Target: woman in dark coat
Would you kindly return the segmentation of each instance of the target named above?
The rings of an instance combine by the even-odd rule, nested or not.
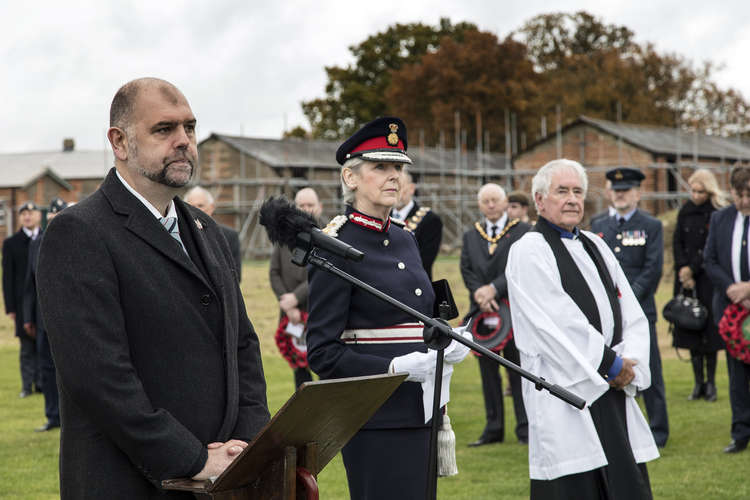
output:
[[[703,397],[708,401],[715,401],[717,396],[715,378],[717,351],[725,347],[716,327],[711,309],[713,286],[703,267],[703,251],[708,234],[711,213],[727,204],[712,172],[700,168],[687,179],[691,189],[691,199],[687,201],[679,211],[673,242],[675,276],[674,293],[678,293],[683,287],[686,294],[695,289],[698,300],[710,311],[704,331],[685,330],[675,327],[673,343],[675,347],[689,349],[694,373],[695,385],[688,399],[693,400]]]

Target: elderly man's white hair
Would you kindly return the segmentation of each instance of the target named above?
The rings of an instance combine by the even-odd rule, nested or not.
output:
[[[501,199],[505,199],[507,196],[505,190],[499,185],[495,183],[488,183],[481,186],[477,194],[477,198],[480,202],[481,200],[482,193],[490,189],[493,189],[499,191]]]
[[[190,199],[194,196],[204,196],[208,205],[214,204],[214,197],[209,191],[204,188],[200,186],[195,186],[186,192],[184,199],[186,200]]]
[[[586,196],[588,184],[587,174],[581,164],[575,161],[564,159],[558,159],[549,162],[540,168],[532,181],[532,197],[536,198],[538,192],[542,197],[546,196],[549,192],[553,175],[562,170],[567,170],[576,172],[580,178],[584,197]]]

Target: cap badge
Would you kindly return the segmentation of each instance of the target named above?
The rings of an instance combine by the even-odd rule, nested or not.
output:
[[[614,176],[616,180],[621,180],[623,179],[623,175],[621,170],[617,170]]]
[[[387,141],[389,145],[394,146],[398,144],[399,139],[397,133],[398,129],[398,125],[394,123],[392,123],[388,125],[390,130],[390,132],[387,137]]]

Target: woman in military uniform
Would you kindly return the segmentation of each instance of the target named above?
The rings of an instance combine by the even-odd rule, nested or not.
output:
[[[422,326],[408,315],[337,277],[314,267],[309,267],[308,360],[311,368],[323,379],[401,372],[409,372],[409,377],[342,450],[351,499],[410,499],[423,497],[426,489],[430,425],[425,420],[420,383],[434,370],[435,358],[434,351],[429,352],[422,338]],[[319,253],[338,267],[424,314],[433,315],[434,292],[422,264],[414,235],[389,220],[389,214],[399,195],[402,167],[412,162],[405,153],[407,148],[406,127],[400,119],[387,117],[370,122],[340,146],[335,157],[342,166],[341,177],[346,211],[332,220],[324,231],[363,252],[365,256],[361,262],[354,263],[325,252]]]
[[[681,286],[688,290],[695,289],[697,298],[709,309],[709,318],[703,331],[684,330],[674,327],[674,347],[689,349],[694,372],[695,386],[688,399],[693,400],[703,398],[709,401],[715,401],[717,397],[715,378],[717,359],[717,351],[725,348],[711,313],[713,286],[703,267],[703,252],[708,234],[709,222],[714,211],[726,205],[715,176],[709,170],[701,169],[693,173],[688,180],[691,190],[691,198],[679,210],[673,241],[675,278],[674,293],[679,293]]]

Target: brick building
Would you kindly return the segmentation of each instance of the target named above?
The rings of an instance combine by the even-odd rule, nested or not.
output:
[[[536,170],[547,162],[562,157],[578,161],[585,167],[589,176],[589,192],[586,203],[586,215],[592,215],[609,205],[603,196],[606,170],[618,166],[628,166],[640,168],[646,177],[642,184],[642,207],[656,214],[677,206],[688,194],[686,179],[697,168],[708,168],[714,171],[723,187],[727,188],[728,172],[735,163],[750,164],[750,146],[738,140],[663,127],[618,123],[581,116],[557,132],[553,133],[533,144],[513,159],[514,183],[521,189],[530,190],[530,180]]]
[[[262,257],[270,254],[271,246],[262,227],[258,225],[258,212],[263,201],[272,195],[283,194],[290,198],[302,187],[311,186],[318,192],[324,207],[323,219],[328,220],[343,210],[340,194],[340,167],[335,160],[335,153],[340,143],[330,141],[287,139],[282,140],[250,138],[218,134],[212,134],[198,144],[200,163],[195,181],[210,190],[216,199],[217,206],[215,218],[240,232],[245,257]],[[444,220],[443,244],[449,250],[460,245],[462,232],[478,217],[476,198],[477,189],[485,182],[497,182],[509,186],[510,181],[508,163],[505,157],[499,154],[451,150],[418,146],[408,149],[414,164],[409,168],[416,178],[420,203],[432,207]]]
[[[16,213],[17,208],[27,201],[32,201],[42,208],[47,206],[53,197],[59,197],[68,202],[76,202],[95,191],[108,171],[114,165],[112,151],[76,151],[72,140],[67,139],[62,150],[58,151],[0,154],[0,234],[6,237],[19,229]]]

